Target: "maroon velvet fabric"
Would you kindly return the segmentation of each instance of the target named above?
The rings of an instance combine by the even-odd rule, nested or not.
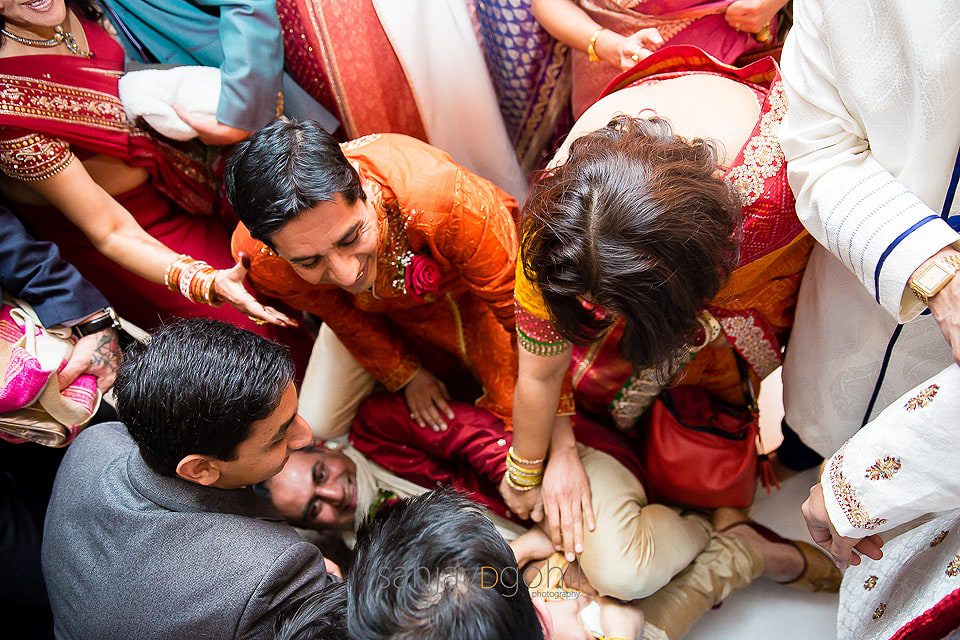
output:
[[[446,431],[436,432],[429,428],[422,428],[411,419],[403,397],[398,394],[373,395],[362,404],[352,425],[350,439],[353,445],[369,459],[401,477],[425,487],[449,486],[466,493],[477,502],[498,514],[519,521],[508,511],[499,494],[498,487],[505,470],[505,457],[512,440],[512,433],[505,430],[503,422],[487,411],[465,403],[451,402],[455,416]],[[642,480],[639,460],[628,443],[616,433],[579,414],[574,419],[576,436],[579,442],[605,452],[618,460]]]

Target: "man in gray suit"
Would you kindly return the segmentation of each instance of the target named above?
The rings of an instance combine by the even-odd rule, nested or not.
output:
[[[291,604],[333,581],[317,548],[299,538],[276,511],[256,497],[249,486],[279,473],[292,451],[306,446],[312,440],[309,426],[298,416],[293,364],[285,348],[243,330],[216,321],[192,319],[164,327],[148,343],[129,350],[114,387],[121,423],[107,423],[86,429],[71,445],[59,470],[45,525],[42,555],[44,574],[54,614],[56,637],[81,639],[272,638],[276,617]]]

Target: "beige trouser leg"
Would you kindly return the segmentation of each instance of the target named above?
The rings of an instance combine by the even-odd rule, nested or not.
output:
[[[315,342],[300,391],[299,400],[299,413],[311,427],[314,437],[326,440],[346,435],[360,404],[372,391],[377,381],[362,367],[327,325],[323,323]]]
[[[733,592],[748,585],[764,571],[764,562],[760,553],[740,538],[724,533],[714,533],[703,552],[699,554],[692,564],[676,576],[661,590],[637,604],[643,612],[647,623],[665,632],[669,640],[681,640],[703,615]]]
[[[580,559],[583,572],[599,593],[628,601],[647,597],[663,587],[677,574],[689,565],[704,549],[710,538],[710,525],[701,517],[681,517],[677,511],[662,505],[648,505],[643,487],[631,472],[609,455],[586,447],[580,447],[581,459],[590,481],[597,526],[594,532],[585,531],[584,551]]]

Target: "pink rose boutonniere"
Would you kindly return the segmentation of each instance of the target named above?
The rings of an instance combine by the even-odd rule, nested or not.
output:
[[[405,270],[405,283],[407,291],[418,301],[422,301],[427,294],[438,290],[441,277],[439,266],[435,260],[428,255],[413,255]]]

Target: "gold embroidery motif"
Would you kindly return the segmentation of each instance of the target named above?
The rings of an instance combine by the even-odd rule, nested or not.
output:
[[[665,386],[669,380],[665,376],[661,377],[660,372],[654,367],[638,371],[629,377],[617,392],[608,407],[614,422],[619,429],[626,430],[631,429],[638,418],[642,415]],[[673,364],[669,371],[676,372],[682,370],[693,358],[696,352],[689,349],[683,349],[676,356]]]
[[[457,334],[458,346],[462,362],[470,369],[471,363],[467,347],[466,337],[465,336],[462,317],[459,307],[451,292],[447,292],[445,296],[454,318]]]
[[[367,180],[361,172],[359,163],[351,160],[351,164],[360,175],[363,185],[370,195],[370,203],[378,215],[378,254],[377,258],[378,270],[376,281],[372,290],[373,297],[378,298],[391,294],[407,295],[406,270],[415,255],[409,245],[406,227],[406,221],[409,216],[398,205],[395,198],[384,193],[383,186],[374,180]],[[383,283],[380,276],[382,272],[388,279],[389,290],[385,291],[377,286]],[[380,134],[371,134],[351,142],[357,142]]]
[[[72,86],[25,77],[0,74],[0,113],[7,113],[17,116],[80,123],[93,127],[116,130],[125,130],[130,128],[123,106],[118,97],[104,92],[82,89]]]
[[[865,477],[871,480],[891,479],[901,468],[901,462],[899,458],[891,456],[887,456],[879,459],[866,469],[865,473]]]
[[[761,379],[781,365],[781,358],[767,340],[762,328],[756,324],[754,318],[747,316],[733,316],[719,319],[725,334],[731,338],[736,348],[750,364]]]
[[[349,153],[365,145],[379,140],[382,136],[381,134],[368,134],[352,140],[350,140],[340,144],[341,151],[344,153]]]
[[[67,142],[57,138],[52,138],[38,134],[31,134],[18,138],[0,141],[0,171],[14,179],[29,181],[39,181],[50,177],[58,173],[68,166],[74,157]]]
[[[874,575],[870,575],[865,581],[863,587],[866,590],[873,590],[876,586],[878,582],[878,577]]]
[[[518,158],[524,171],[532,171],[539,158],[541,151],[540,147],[544,133],[542,124],[554,97],[554,89],[561,81],[561,75],[567,63],[568,45],[558,41],[554,44],[549,57],[549,61],[542,72],[542,81],[536,97],[530,109],[530,117],[516,145]],[[557,91],[562,94],[570,89],[567,85]]]
[[[948,577],[957,577],[960,573],[960,553],[947,565],[947,568],[945,572]]]
[[[881,603],[875,610],[873,614],[873,620],[878,620],[884,615],[886,607],[886,603]]]
[[[843,475],[842,468],[846,445],[844,445],[835,455],[830,465],[830,471],[829,475],[832,489],[837,500],[849,522],[855,527],[870,530],[876,529],[887,521],[883,518],[871,518],[869,513],[858,498],[853,488]]]
[[[652,403],[654,399],[665,387],[670,376],[664,376],[657,368],[649,368],[636,372],[627,379],[608,406],[615,423],[620,429],[629,430]],[[704,337],[699,344],[687,346],[677,353],[671,366],[667,371],[678,373],[694,358],[697,353],[718,338],[724,330],[720,322],[709,310],[705,310],[697,317],[704,330]]]
[[[947,536],[949,532],[944,530],[936,535],[932,541],[931,541],[929,546],[932,548],[938,546]]]
[[[786,111],[786,99],[782,83],[778,82],[772,86],[768,95],[769,109],[761,118],[758,134],[749,140],[743,150],[743,162],[726,173],[725,178],[737,191],[745,208],[753,204],[764,194],[766,180],[777,175],[786,160],[778,141],[777,132]]]
[[[931,384],[917,395],[907,401],[904,408],[908,411],[914,411],[928,406],[936,396],[939,390],[939,385],[935,384]]]

